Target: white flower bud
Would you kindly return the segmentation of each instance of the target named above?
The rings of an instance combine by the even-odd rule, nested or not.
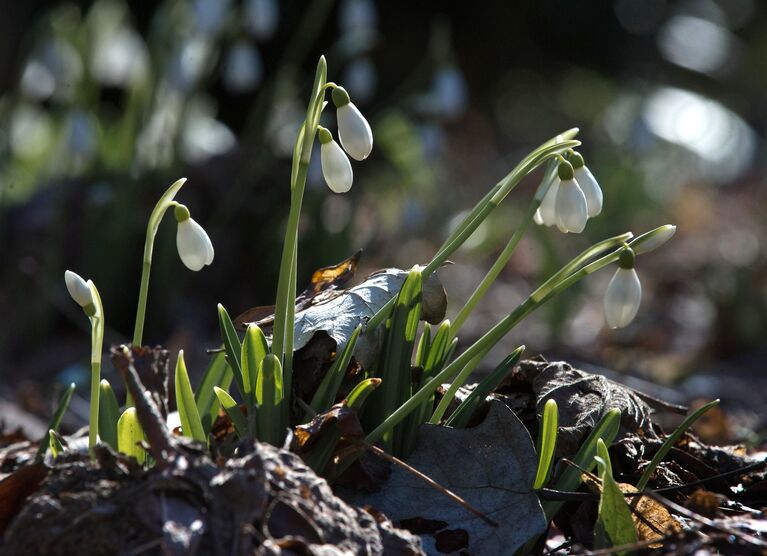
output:
[[[578,183],[575,179],[570,179],[561,181],[556,200],[556,208],[557,224],[560,230],[577,233],[581,233],[585,228],[588,218],[587,206],[585,196]]]
[[[82,307],[85,308],[94,304],[92,291],[88,283],[79,275],[69,270],[66,270],[65,275],[65,281],[67,289],[72,299]]]
[[[176,241],[179,255],[184,265],[192,271],[199,271],[206,265],[210,265],[214,258],[214,249],[211,241],[206,231],[190,216],[178,222]]]
[[[598,183],[592,174],[585,165],[575,169],[575,178],[584,194],[587,206],[587,213],[589,218],[595,217],[601,213],[603,205],[603,193]]]
[[[321,163],[324,179],[331,190],[336,193],[343,193],[348,192],[351,188],[353,180],[353,174],[351,164],[348,158],[342,149],[333,139],[329,131],[324,128],[320,128],[319,133],[321,156]]]
[[[339,87],[334,89],[332,95],[333,101],[337,108],[338,133],[341,144],[346,152],[357,161],[361,161],[367,158],[372,151],[373,141],[372,131],[369,124],[356,106],[349,100],[349,96],[343,88]]]

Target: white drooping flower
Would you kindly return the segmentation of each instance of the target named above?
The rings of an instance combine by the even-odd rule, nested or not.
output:
[[[548,190],[536,214],[539,216],[541,223],[547,226],[552,226],[557,224],[556,207],[556,202],[557,194],[559,190],[560,182],[559,178],[555,177],[550,185]]]
[[[585,166],[583,158],[579,153],[574,153],[569,159],[574,169],[574,176],[580,187],[586,200],[587,206],[587,213],[589,218],[595,217],[601,213],[603,204],[603,193],[598,183],[589,169]]]
[[[326,128],[320,127],[318,133],[320,144],[322,172],[325,180],[330,189],[336,193],[344,193],[349,191],[352,185],[353,179],[353,174],[351,164],[348,158],[341,147],[336,143],[331,134]]]
[[[676,231],[676,226],[671,224],[662,226],[643,235],[631,242],[635,254],[642,254],[656,249],[664,244],[672,238]]]
[[[78,274],[69,270],[65,270],[65,281],[67,289],[72,299],[82,307],[86,308],[94,304],[93,293],[88,283]]]
[[[205,266],[211,264],[214,258],[214,249],[211,241],[204,228],[191,218],[188,210],[185,206],[178,204],[175,208],[175,215],[178,222],[176,240],[178,253],[184,265],[192,271],[199,271]]]
[[[634,318],[637,313],[641,301],[642,291],[641,284],[634,268],[635,253],[629,248],[622,252],[619,262],[619,267],[609,283],[604,298],[604,308],[607,325],[611,328],[619,328],[627,326]]]
[[[560,183],[556,196],[556,224],[561,231],[568,232],[581,233],[585,228],[588,217],[588,211],[585,196],[574,176],[573,166],[568,162],[564,161],[559,166],[558,171]]]
[[[357,161],[361,161],[367,158],[372,151],[373,141],[372,131],[369,124],[356,106],[352,103],[346,90],[341,87],[335,87],[332,93],[332,98],[337,110],[338,133],[341,144],[346,152]]]

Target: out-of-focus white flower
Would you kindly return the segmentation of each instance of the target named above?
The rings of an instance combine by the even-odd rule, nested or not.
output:
[[[248,0],[244,7],[248,26],[255,38],[260,41],[265,41],[270,39],[274,34],[277,28],[279,19],[279,4],[277,0]]]
[[[336,193],[344,193],[349,191],[352,185],[353,179],[353,174],[350,161],[344,152],[334,139],[331,134],[327,129],[320,127],[318,133],[320,143],[322,172],[326,182],[330,189]]]
[[[558,177],[555,177],[550,186],[537,212],[543,225],[552,226],[557,224],[556,207],[556,200],[560,185],[560,181]]]
[[[352,103],[346,90],[341,87],[336,87],[332,93],[332,98],[337,110],[338,132],[341,144],[349,155],[356,160],[361,161],[367,158],[372,151],[373,141],[372,131],[369,124],[356,106]]]
[[[68,292],[74,301],[84,308],[94,305],[94,301],[92,291],[88,283],[81,276],[74,272],[66,269],[65,274],[65,281]]]
[[[618,268],[607,287],[604,299],[604,308],[607,325],[611,328],[619,328],[627,326],[634,318],[637,313],[641,300],[642,290],[640,281],[634,267],[635,253],[628,247],[621,255]]]
[[[642,254],[656,249],[664,244],[672,238],[676,231],[676,226],[668,224],[660,227],[636,238],[631,244],[635,254]]]
[[[579,153],[574,153],[569,159],[574,169],[574,176],[580,187],[585,197],[587,205],[587,212],[589,218],[595,217],[601,213],[603,204],[603,193],[598,183],[588,168],[585,166],[583,158]]]
[[[559,229],[564,232],[581,233],[585,228],[588,217],[588,210],[585,196],[574,176],[573,166],[565,161],[559,164],[558,173],[560,182],[556,198],[556,222]]]
[[[178,253],[185,266],[193,271],[199,271],[205,266],[211,264],[214,258],[214,249],[211,241],[206,231],[195,220],[191,218],[188,209],[181,204],[175,206],[175,215],[178,223],[176,240]]]

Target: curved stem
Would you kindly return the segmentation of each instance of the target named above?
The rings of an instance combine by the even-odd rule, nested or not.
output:
[[[459,248],[473,233],[487,217],[504,199],[515,186],[528,174],[536,168],[561,152],[579,145],[579,141],[571,139],[577,132],[577,128],[566,132],[548,141],[529,154],[508,174],[501,180],[479,201],[462,222],[449,236],[422,272],[424,281],[447,260],[449,256]],[[392,298],[368,321],[367,326],[370,330],[381,324],[388,316],[394,303]]]
[[[89,423],[89,451],[93,457],[93,451],[98,439],[99,404],[100,384],[100,371],[103,346],[104,326],[104,316],[103,305],[98,291],[92,281],[89,281],[89,285],[93,294],[93,298],[96,309],[94,316],[90,317],[91,327],[91,385],[90,400]]]
[[[144,248],[142,270],[136,318],[132,344],[136,346],[142,346],[142,341],[148,294],[149,279],[151,270],[154,240],[162,218],[167,209],[173,204],[175,196],[186,182],[186,178],[181,178],[172,184],[159,199],[152,212],[148,222]]]
[[[308,105],[306,118],[297,138],[293,154],[291,177],[291,203],[281,259],[278,283],[272,341],[272,353],[278,357],[282,365],[282,376],[283,388],[289,401],[292,384],[292,349],[293,345],[296,284],[297,237],[301,209],[313,144],[315,138],[324,99],[327,68],[325,59],[322,55],[318,63],[311,97]],[[287,412],[291,403],[285,403]]]

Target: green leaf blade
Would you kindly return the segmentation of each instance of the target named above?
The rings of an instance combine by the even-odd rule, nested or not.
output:
[[[285,432],[282,416],[283,391],[282,384],[282,367],[278,358],[273,354],[268,354],[263,360],[259,368],[256,385],[256,395],[259,402],[256,424],[256,429],[259,440],[278,446],[282,443]]]
[[[138,419],[135,407],[129,407],[123,412],[118,421],[117,431],[118,441],[118,451],[137,460],[139,464],[144,464],[146,460],[146,454],[144,450],[139,444],[145,440],[144,433]]]
[[[100,383],[99,410],[99,436],[102,441],[117,451],[117,425],[120,415],[120,407],[115,394],[110,384],[106,379],[102,379]]]
[[[175,372],[175,390],[177,406],[179,413],[183,435],[194,439],[207,445],[207,436],[204,431],[195,400],[184,359],[183,350],[179,350]]]
[[[222,407],[232,422],[236,433],[239,438],[246,438],[248,435],[248,423],[239,406],[235,400],[226,391],[221,388],[216,386],[214,388],[214,392]]]
[[[555,450],[558,430],[558,408],[555,399],[549,399],[544,406],[538,444],[538,465],[534,482],[533,489],[541,489],[547,482],[550,476],[553,458]]]

